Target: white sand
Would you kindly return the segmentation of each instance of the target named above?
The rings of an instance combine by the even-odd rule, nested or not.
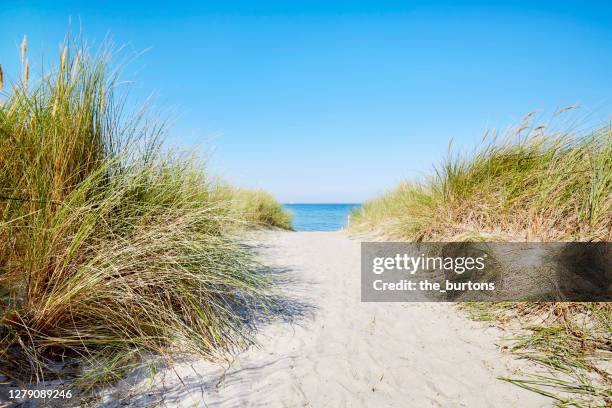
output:
[[[288,285],[287,290],[313,305],[312,316],[301,319],[292,324],[280,321],[263,327],[257,337],[262,348],[253,347],[238,355],[226,369],[201,360],[183,362],[161,372],[151,381],[144,381],[132,388],[132,392],[119,391],[105,399],[106,405],[113,406],[122,402],[134,405],[185,406],[231,407],[254,406],[287,407],[538,407],[551,405],[551,400],[497,379],[501,375],[510,375],[517,370],[528,368],[525,362],[515,359],[495,345],[501,334],[498,330],[467,319],[450,304],[434,303],[360,303],[360,244],[340,232],[288,233],[274,232],[262,234],[261,260],[270,266],[288,270],[299,282]]]

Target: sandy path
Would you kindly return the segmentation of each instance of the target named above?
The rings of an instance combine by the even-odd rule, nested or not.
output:
[[[496,379],[500,375],[510,374],[524,364],[499,351],[495,344],[500,334],[496,329],[485,327],[462,316],[449,304],[419,303],[360,303],[360,244],[340,232],[289,233],[275,232],[262,235],[261,259],[270,266],[289,270],[299,281],[290,290],[314,306],[313,315],[293,324],[279,322],[264,327],[258,335],[261,348],[252,348],[237,356],[220,381],[224,369],[210,363],[199,361],[180,363],[172,370],[165,370],[154,379],[153,388],[138,398],[128,400],[133,404],[160,401],[160,406],[215,406],[230,407],[253,406],[288,407],[533,407],[550,406],[550,400]],[[112,397],[107,403],[114,406],[118,401]]]

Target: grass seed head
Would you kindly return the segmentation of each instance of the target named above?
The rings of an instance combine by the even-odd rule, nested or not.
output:
[[[26,55],[27,51],[27,38],[25,35],[22,40],[21,47],[21,63],[24,64],[25,62]]]

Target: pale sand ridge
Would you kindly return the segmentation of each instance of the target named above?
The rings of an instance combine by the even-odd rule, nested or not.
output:
[[[133,398],[122,391],[106,398],[105,405],[114,406],[122,400],[134,405],[184,406],[235,407],[249,406],[284,407],[537,407],[551,406],[551,400],[497,379],[499,375],[509,375],[527,364],[501,351],[496,343],[501,334],[498,330],[467,319],[450,304],[432,303],[360,303],[360,242],[350,239],[342,232],[266,232],[258,235],[261,261],[274,269],[282,270],[295,279],[286,288],[306,304],[313,305],[310,315],[290,323],[280,321],[263,326],[257,337],[261,348],[252,347],[237,356],[225,372],[217,365],[199,360],[178,363],[171,369],[164,369],[151,382],[147,380],[132,389]]]

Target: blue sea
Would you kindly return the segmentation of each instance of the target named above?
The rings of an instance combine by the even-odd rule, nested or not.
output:
[[[360,204],[283,204],[284,208],[291,212],[293,216],[293,226],[296,231],[332,231],[339,230],[346,227],[349,213],[355,208],[360,207]]]

